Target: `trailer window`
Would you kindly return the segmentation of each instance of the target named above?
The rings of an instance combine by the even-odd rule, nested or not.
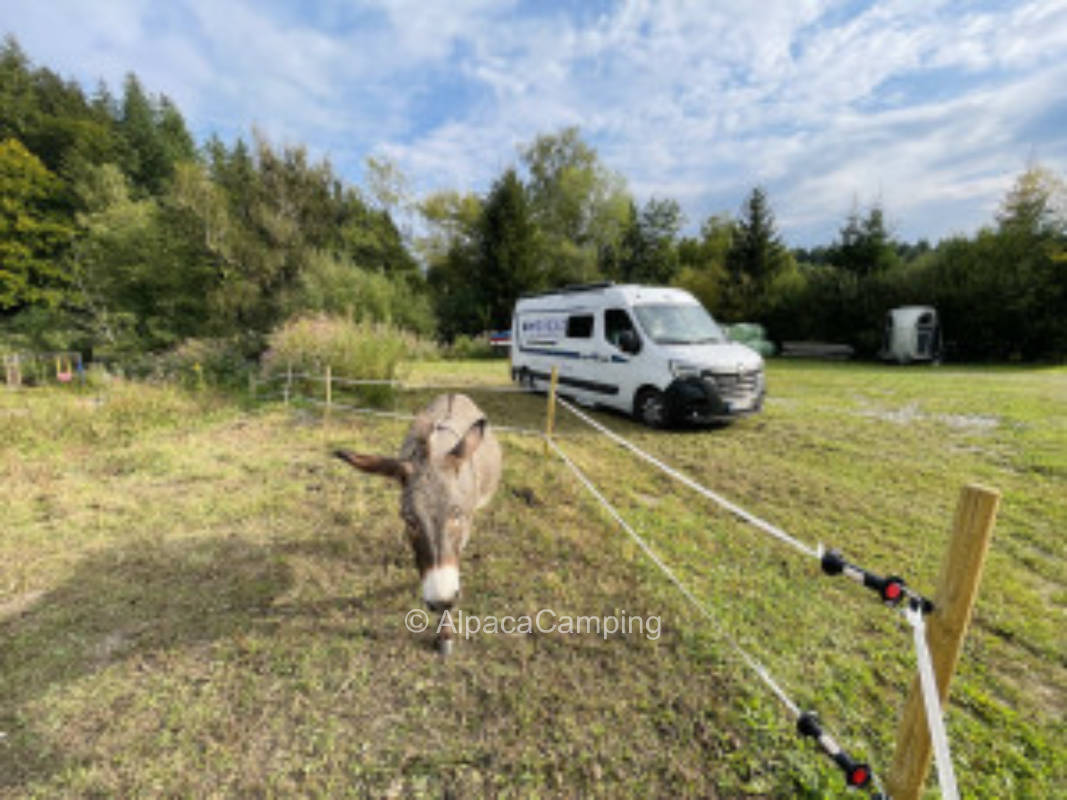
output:
[[[568,316],[566,331],[567,338],[590,338],[592,334],[594,319],[592,314]]]

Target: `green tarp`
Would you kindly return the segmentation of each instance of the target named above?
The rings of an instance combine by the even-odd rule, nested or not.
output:
[[[735,323],[737,324],[723,326],[727,336],[733,341],[747,346],[764,356],[772,356],[775,352],[775,345],[766,338],[766,332],[763,326],[757,323]]]

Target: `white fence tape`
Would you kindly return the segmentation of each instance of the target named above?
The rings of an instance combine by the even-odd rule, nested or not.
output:
[[[558,398],[559,403],[577,417],[668,475],[760,530],[776,538],[804,554],[819,560],[822,556],[819,550],[797,539],[778,527],[756,516],[654,457],[578,409],[562,398]]]
[[[928,726],[934,751],[935,761],[942,800],[958,800],[959,796],[939,699],[939,695],[925,632],[925,621],[921,610],[912,608],[909,604],[905,609],[905,616],[912,625],[922,693]]]
[[[585,487],[694,607],[710,622],[716,631],[730,646],[746,666],[750,668],[786,707],[795,718],[800,715],[799,707],[770,675],[760,662],[753,657],[737,643],[723,627],[710,609],[695,596],[677,577],[595,486],[581,470],[556,444],[550,437],[546,437],[546,441]]]
[[[512,385],[457,383],[449,384],[416,383],[411,384],[395,379],[356,379],[330,376],[331,384],[343,386],[389,386],[406,391],[466,391],[492,393],[525,394],[532,393],[528,389]],[[320,382],[325,382],[326,378],[324,374],[293,373],[290,378]],[[267,377],[264,381],[286,380],[290,377],[288,373],[279,372]]]
[[[327,403],[320,399],[295,394],[290,396],[290,401],[306,402],[319,407],[325,407],[329,404],[330,408],[356,413],[406,420],[411,420],[415,418],[415,414],[400,412],[396,412],[335,402]],[[491,429],[497,432],[543,437],[542,431],[522,427],[491,424]]]

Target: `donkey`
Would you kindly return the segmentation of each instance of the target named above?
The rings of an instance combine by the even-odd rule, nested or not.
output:
[[[459,558],[468,540],[474,511],[488,504],[499,484],[502,462],[501,448],[484,414],[470,398],[461,394],[439,395],[418,414],[409,429],[396,458],[337,450],[335,455],[360,470],[393,478],[402,486],[400,515],[404,521],[420,576],[423,600],[431,612],[443,612],[452,608],[458,598],[460,589]],[[451,642],[447,635],[437,641],[443,653],[450,650]]]

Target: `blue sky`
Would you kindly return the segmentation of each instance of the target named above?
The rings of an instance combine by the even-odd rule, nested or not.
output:
[[[683,206],[691,232],[711,213],[737,211],[752,185],[764,185],[788,244],[829,243],[851,209],[880,201],[897,236],[906,240],[972,233],[990,220],[1014,178],[1033,160],[1067,174],[1067,0],[1004,2],[749,0],[674,2],[431,0],[284,2],[280,0],[97,0],[0,0],[0,28],[16,36],[33,61],[93,87],[102,78],[117,92],[126,71],[135,71],[148,89],[174,98],[199,141],[214,131],[228,142],[257,128],[276,144],[302,143],[358,185],[366,156],[388,157],[409,175],[415,195],[445,187],[482,192],[536,135],[577,124],[607,166],[623,175],[636,198],[673,197]]]

